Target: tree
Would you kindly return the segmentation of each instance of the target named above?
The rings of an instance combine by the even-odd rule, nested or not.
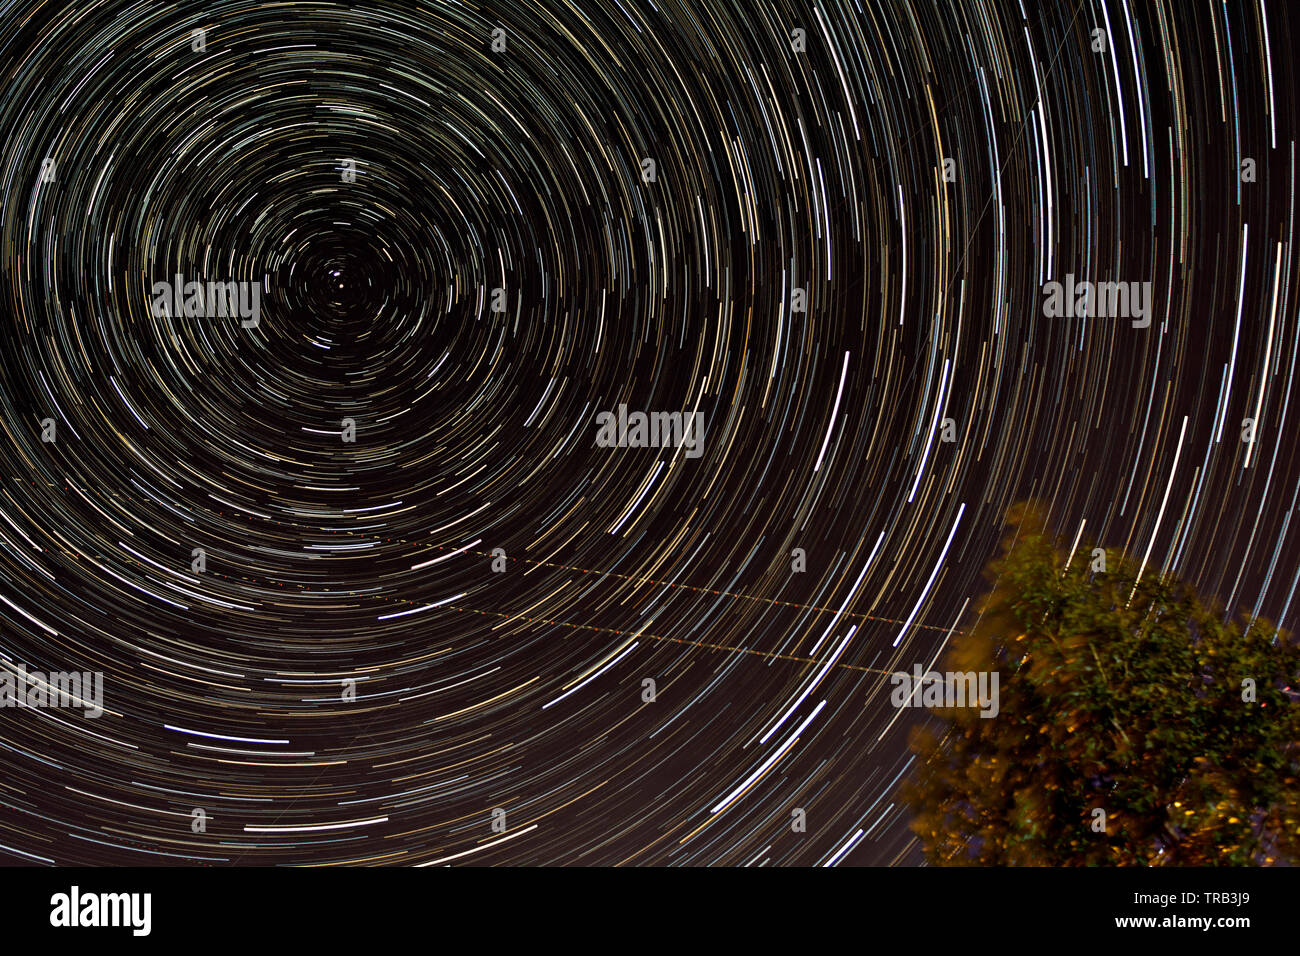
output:
[[[952,671],[999,671],[1000,708],[990,719],[971,708],[934,709],[938,719],[912,733],[917,768],[903,790],[929,862],[946,865],[1265,865],[1300,861],[1300,647],[1264,620],[1225,622],[1223,612],[1182,583],[1149,567],[1143,573],[1116,551],[1105,554],[1105,572],[1089,545],[1068,554],[1048,535],[1039,511],[1024,505],[1011,513],[1001,555],[987,570],[992,584],[973,629],[952,641],[945,666]]]

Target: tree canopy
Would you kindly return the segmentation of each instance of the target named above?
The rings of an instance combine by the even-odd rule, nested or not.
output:
[[[1046,531],[1039,512],[1023,506],[1012,513],[1002,553],[987,569],[991,585],[973,628],[951,640],[945,667],[954,671],[1000,671],[1001,702],[996,717],[984,719],[975,708],[934,709],[935,718],[912,733],[915,772],[903,790],[928,861],[943,865],[1264,865],[1300,862],[1300,648],[1267,621],[1230,619],[1186,584],[1149,566],[1143,573],[1123,555],[1081,543],[1072,553]]]

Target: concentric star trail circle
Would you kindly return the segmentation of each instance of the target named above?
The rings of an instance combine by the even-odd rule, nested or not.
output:
[[[930,663],[971,615],[1012,503],[1040,498],[1062,537],[1098,539],[1220,595],[1226,605],[1293,625],[1300,456],[1297,449],[1294,28],[1282,3],[1188,9],[1165,2],[858,4],[855,0],[462,4],[17,2],[0,21],[3,308],[9,331],[0,368],[0,658],[10,670],[102,672],[104,714],[12,707],[0,713],[0,853],[14,862],[73,864],[886,864],[920,859],[896,794],[915,717],[889,705],[888,673]],[[701,448],[600,447],[596,416],[620,408],[701,417]],[[1046,315],[1046,287],[1070,281],[1151,283],[1146,317]],[[155,315],[154,284],[180,278],[257,287],[258,316]]]

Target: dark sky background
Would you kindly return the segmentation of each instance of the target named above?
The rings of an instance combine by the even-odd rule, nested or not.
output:
[[[105,714],[11,708],[0,713],[0,858],[13,864],[906,864],[921,859],[895,788],[908,769],[907,732],[924,714],[890,706],[888,673],[932,663],[955,628],[969,627],[1010,505],[1036,497],[1065,542],[1094,539],[1215,594],[1230,611],[1294,627],[1300,479],[1295,175],[1294,25],[1287,4],[1005,3],[708,2],[466,5],[435,3],[19,3],[0,22],[3,363],[0,367],[0,662],[42,671],[103,671]],[[596,414],[618,408],[704,414],[704,453],[595,446]],[[261,318],[151,316],[151,285],[173,278],[262,283]],[[1075,280],[1151,282],[1151,326],[1116,317],[1045,317],[1043,283]]]

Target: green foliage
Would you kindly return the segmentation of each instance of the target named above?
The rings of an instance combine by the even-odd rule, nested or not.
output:
[[[1295,702],[1300,648],[1265,621],[1224,623],[1222,611],[1150,566],[1139,579],[1136,567],[1116,552],[1107,553],[1107,573],[1092,573],[1089,546],[1081,545],[1071,560],[1044,531],[1040,514],[1024,506],[1012,513],[1002,555],[988,569],[992,587],[975,626],[952,642],[944,670],[1001,672],[1000,712],[987,720],[973,707],[939,710],[938,728],[913,732],[916,772],[903,791],[929,861],[947,865],[1262,865],[1300,862],[1300,702]],[[1247,678],[1254,681],[1254,700],[1242,689]],[[1097,808],[1105,811],[1105,828],[1099,831]]]

